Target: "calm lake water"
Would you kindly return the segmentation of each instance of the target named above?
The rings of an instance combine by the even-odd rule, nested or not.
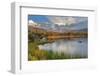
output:
[[[88,43],[87,38],[82,39],[84,38],[79,38],[81,39],[67,40],[58,40],[52,43],[48,43],[43,45],[40,45],[38,46],[40,50],[45,50],[50,51],[57,52],[61,53],[59,52],[64,52],[64,53],[72,56],[73,57],[77,55],[81,57],[87,57],[88,53],[88,45],[87,41]]]

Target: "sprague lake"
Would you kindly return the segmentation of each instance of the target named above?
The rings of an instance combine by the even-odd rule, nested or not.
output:
[[[66,54],[71,56],[73,58],[76,56],[80,56],[80,58],[87,58],[88,54],[88,43],[87,38],[76,38],[78,39],[73,39],[69,40],[63,39],[57,40],[51,43],[47,43],[42,45],[38,45],[38,48],[41,50],[51,51],[56,52],[60,52],[58,53],[62,52]]]

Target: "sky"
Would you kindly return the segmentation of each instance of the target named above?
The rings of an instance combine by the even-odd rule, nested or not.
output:
[[[28,15],[28,21],[29,25],[31,23],[42,23],[51,24],[55,26],[55,24],[59,26],[59,27],[62,26],[66,28],[69,26],[72,26],[74,28],[78,28],[82,27],[87,28],[87,25],[88,17],[84,17],[74,16],[57,16],[43,15]],[[85,22],[81,24],[80,25],[81,22]],[[79,25],[78,26],[78,24],[79,24]],[[84,24],[84,25],[83,26],[83,24]],[[76,26],[73,26],[74,25]]]
[[[38,23],[38,22],[41,23],[45,22],[49,22],[49,18],[48,20],[47,16],[37,15],[29,15],[28,18],[28,20],[31,20]]]

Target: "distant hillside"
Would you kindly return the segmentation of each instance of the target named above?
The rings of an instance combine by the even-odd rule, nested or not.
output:
[[[82,32],[80,31],[87,32],[88,31],[87,27],[88,29],[88,21],[84,21],[79,23],[73,24],[72,24],[69,26],[66,25],[65,27],[64,25],[58,26],[56,23],[55,25],[53,24],[42,23],[38,23],[34,26],[34,24],[30,26],[33,26],[35,28],[36,28],[49,31],[58,32],[62,32],[60,33],[67,32],[78,31]]]

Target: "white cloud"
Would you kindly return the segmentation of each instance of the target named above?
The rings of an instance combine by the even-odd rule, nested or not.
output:
[[[65,23],[60,22],[58,23],[54,23],[60,26],[65,25]]]
[[[77,22],[75,18],[71,17],[68,17],[67,20],[66,18],[64,22],[68,25],[69,25],[73,24]]]
[[[34,22],[31,20],[29,20],[28,23],[31,24]]]
[[[28,24],[35,24],[37,23],[32,20],[30,20],[29,19]]]
[[[66,16],[67,17],[63,16],[64,17],[58,16],[50,16],[46,17],[48,18],[50,22],[54,24],[58,24],[59,26],[62,25],[66,25],[67,24],[69,26],[72,24],[78,23],[84,21],[88,20],[87,19],[86,17],[76,17],[68,16],[70,17]]]
[[[70,25],[76,23],[76,19],[72,17],[55,17],[51,16],[53,17],[49,16],[48,18],[50,21],[51,22],[55,24],[58,24],[59,26],[62,25],[67,25],[65,24]]]

